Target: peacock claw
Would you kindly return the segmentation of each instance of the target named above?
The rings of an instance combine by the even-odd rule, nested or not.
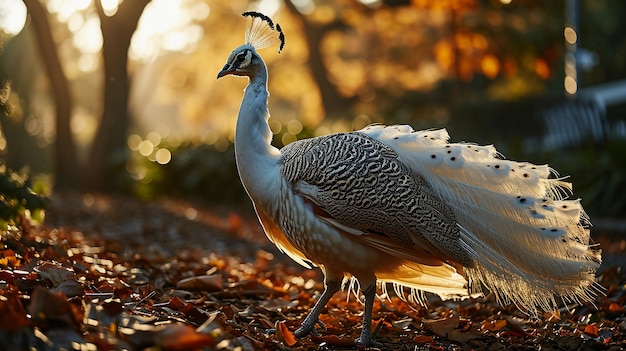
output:
[[[302,338],[308,335],[314,331],[315,329],[312,327],[308,327],[302,326],[299,328],[293,333],[296,338]]]
[[[384,346],[382,343],[372,340],[371,337],[365,338],[369,340],[361,340],[364,339],[360,337],[355,340],[355,344],[360,348],[367,348],[365,349],[374,348],[383,348]]]
[[[318,335],[318,332],[316,328],[315,330],[315,325],[319,325],[321,329],[326,330],[328,330],[327,329],[324,323],[319,320],[318,320],[310,326],[305,326],[304,324],[294,332],[294,336],[298,337],[296,338],[301,338],[306,336],[310,334],[317,335]]]

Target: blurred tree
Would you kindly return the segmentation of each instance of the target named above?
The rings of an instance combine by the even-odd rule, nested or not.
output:
[[[210,0],[152,1],[137,31],[137,21],[148,1],[87,2],[73,13],[62,13],[63,6],[40,0],[48,8],[50,25],[76,107],[71,127],[81,156],[88,157],[80,182],[88,181],[93,189],[119,186],[115,177],[130,175],[147,187],[160,185],[146,172],[170,160],[157,162],[156,153],[170,151],[172,170],[192,173],[186,168],[175,169],[179,155],[193,155],[201,164],[222,164],[201,159],[207,150],[198,144],[209,144],[211,153],[228,152],[245,80],[237,79],[215,82],[215,73],[221,68],[228,53],[243,41],[242,11],[261,10],[280,23],[287,37],[287,48],[278,56],[274,50],[262,51],[269,70],[271,124],[277,147],[303,137],[358,128],[373,122],[409,123],[418,128],[445,126],[454,131],[454,138],[495,143],[494,134],[513,140],[503,130],[520,135],[540,131],[526,112],[534,109],[530,100],[519,100],[535,94],[561,95],[563,87],[563,2],[484,0],[260,0],[221,2]],[[624,78],[624,34],[618,30],[626,2],[615,0],[580,0],[581,12],[592,11],[581,17],[581,45],[597,52],[600,63],[582,77],[583,84]],[[25,115],[44,120],[51,114],[46,110],[26,111],[48,101],[39,97],[29,98],[28,91],[42,89],[36,75],[28,85],[14,83],[12,88],[21,99],[35,102],[21,104]],[[32,76],[44,66],[22,50],[23,66],[13,65],[11,74]],[[103,60],[93,59],[101,48],[94,44],[92,51],[81,50],[84,43],[98,43],[100,38],[80,24],[95,23],[95,31],[104,34]],[[131,105],[129,109],[127,59],[133,76]],[[116,14],[105,13],[102,4],[119,4]],[[77,63],[87,56],[92,60],[89,70]],[[137,154],[153,168],[133,163]],[[7,139],[22,139],[2,126]],[[88,154],[79,148],[94,140]],[[190,140],[192,153],[179,146]],[[129,41],[134,30],[136,36],[127,57]],[[127,144],[136,155],[127,158]],[[84,128],[81,116],[87,116],[88,128]],[[106,71],[101,82],[100,63]],[[23,129],[26,122],[23,118],[17,126]],[[498,100],[497,106],[489,105],[490,100]],[[126,137],[129,128],[136,134]],[[224,155],[210,156],[219,161]],[[595,38],[609,38],[603,42]]]
[[[2,91],[0,99],[0,125],[2,129],[0,139],[4,138],[3,160],[9,168],[19,170],[28,167],[29,171],[37,173],[47,172],[50,168],[48,150],[42,146],[37,137],[28,132],[39,128],[39,124],[28,117],[33,115],[31,100],[36,99],[34,94],[37,78],[41,73],[41,65],[39,61],[39,56],[34,53],[34,35],[32,25],[27,25],[20,33],[7,42],[0,54],[0,84],[2,84]]]
[[[104,102],[102,118],[86,164],[82,169],[78,162],[70,124],[72,102],[67,79],[64,74],[58,56],[45,9],[39,0],[24,0],[34,28],[36,32],[37,42],[54,96],[56,108],[55,184],[55,188],[61,189],[72,188],[80,188],[90,190],[105,190],[112,187],[111,170],[117,165],[125,163],[127,150],[126,144],[129,122],[128,102],[129,82],[127,69],[130,40],[137,26],[138,21],[145,7],[151,0],[127,1],[120,3],[116,12],[110,15],[105,12],[100,1],[95,2],[101,25],[103,40],[102,52],[104,64]]]
[[[55,179],[55,188],[64,189],[73,187],[77,184],[79,167],[76,150],[70,127],[72,101],[68,82],[63,71],[51,32],[46,10],[38,0],[23,0],[31,17],[31,23],[36,33],[37,45],[40,51],[54,97],[56,109],[56,137],[54,157]]]
[[[430,1],[424,0],[402,1],[355,1],[351,0],[333,1],[323,0],[297,1],[285,0],[285,6],[300,24],[308,53],[307,62],[320,93],[326,118],[353,117],[365,114],[373,121],[414,122],[433,113],[432,104],[443,110],[452,104],[492,98],[515,99],[530,94],[561,90],[563,4],[559,2],[539,3],[521,0],[511,3],[486,0]],[[430,99],[420,97],[429,93]]]
[[[329,69],[326,64],[322,50],[322,41],[331,31],[343,31],[350,28],[339,18],[333,16],[330,20],[324,21],[319,21],[314,19],[310,19],[299,11],[292,1],[286,0],[285,3],[290,13],[296,17],[301,25],[307,48],[308,53],[308,58],[307,62],[308,66],[321,94],[321,100],[326,118],[341,118],[345,112],[345,107],[353,103],[354,97],[347,97],[342,95],[335,84],[330,80],[328,75]]]
[[[119,165],[123,167],[126,161],[128,150],[126,142],[130,120],[128,108],[129,90],[129,80],[127,68],[128,62],[128,54],[131,38],[136,29],[140,17],[150,0],[121,1],[116,12],[110,16],[106,14],[100,1],[95,1],[96,6],[100,20],[103,38],[102,52],[104,64],[104,110],[94,142],[90,151],[83,186],[91,190],[102,190],[113,185],[105,183],[112,178],[108,176],[112,166]]]

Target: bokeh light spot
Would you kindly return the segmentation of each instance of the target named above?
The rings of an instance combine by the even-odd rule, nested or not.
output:
[[[172,160],[171,159],[172,156],[170,151],[166,149],[163,148],[158,150],[155,154],[155,159],[158,163],[163,165],[168,163]]]

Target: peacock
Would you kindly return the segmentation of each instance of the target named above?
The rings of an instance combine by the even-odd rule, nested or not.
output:
[[[256,12],[246,12],[245,43],[232,51],[217,78],[229,75],[248,77],[235,130],[235,156],[240,177],[267,237],[283,252],[304,267],[319,267],[324,274],[324,291],[294,334],[299,339],[314,331],[320,314],[331,297],[348,283],[358,282],[364,303],[362,329],[357,343],[368,346],[373,344],[370,328],[377,284],[391,283],[400,294],[406,287],[415,301],[424,303],[424,291],[446,299],[460,299],[479,294],[485,289],[493,292],[500,304],[513,304],[529,315],[537,315],[538,311],[554,309],[560,301],[593,302],[598,292],[595,273],[601,262],[601,251],[590,239],[590,220],[578,199],[570,199],[572,186],[548,166],[507,160],[492,147],[468,143],[451,143],[446,129],[417,131],[406,125],[372,125],[360,130],[299,140],[279,149],[271,145],[272,133],[268,124],[268,71],[257,50],[277,45],[279,54],[286,44],[282,29],[267,16]]]

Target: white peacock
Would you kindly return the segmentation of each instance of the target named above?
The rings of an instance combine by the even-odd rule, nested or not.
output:
[[[408,125],[385,126],[373,125],[361,130],[296,141],[279,150],[270,144],[272,135],[268,123],[267,69],[257,50],[277,44],[282,51],[285,41],[281,28],[265,15],[247,11],[246,43],[232,51],[218,77],[233,75],[249,77],[237,121],[235,139],[235,152],[239,174],[267,236],[278,248],[305,267],[319,266],[325,276],[325,290],[294,335],[302,337],[312,332],[326,303],[349,280],[357,280],[364,296],[363,328],[357,343],[368,346],[373,344],[370,329],[377,282],[411,289],[410,299],[423,302],[423,292],[435,293],[444,299],[467,297],[485,288],[494,293],[502,304],[513,303],[529,314],[555,308],[558,298],[568,301],[592,301],[596,294],[595,272],[601,261],[600,249],[590,244],[589,221],[579,201],[566,199],[572,184],[551,176],[554,172],[549,166],[506,160],[493,147],[462,143],[449,143],[446,130],[415,131]]]

